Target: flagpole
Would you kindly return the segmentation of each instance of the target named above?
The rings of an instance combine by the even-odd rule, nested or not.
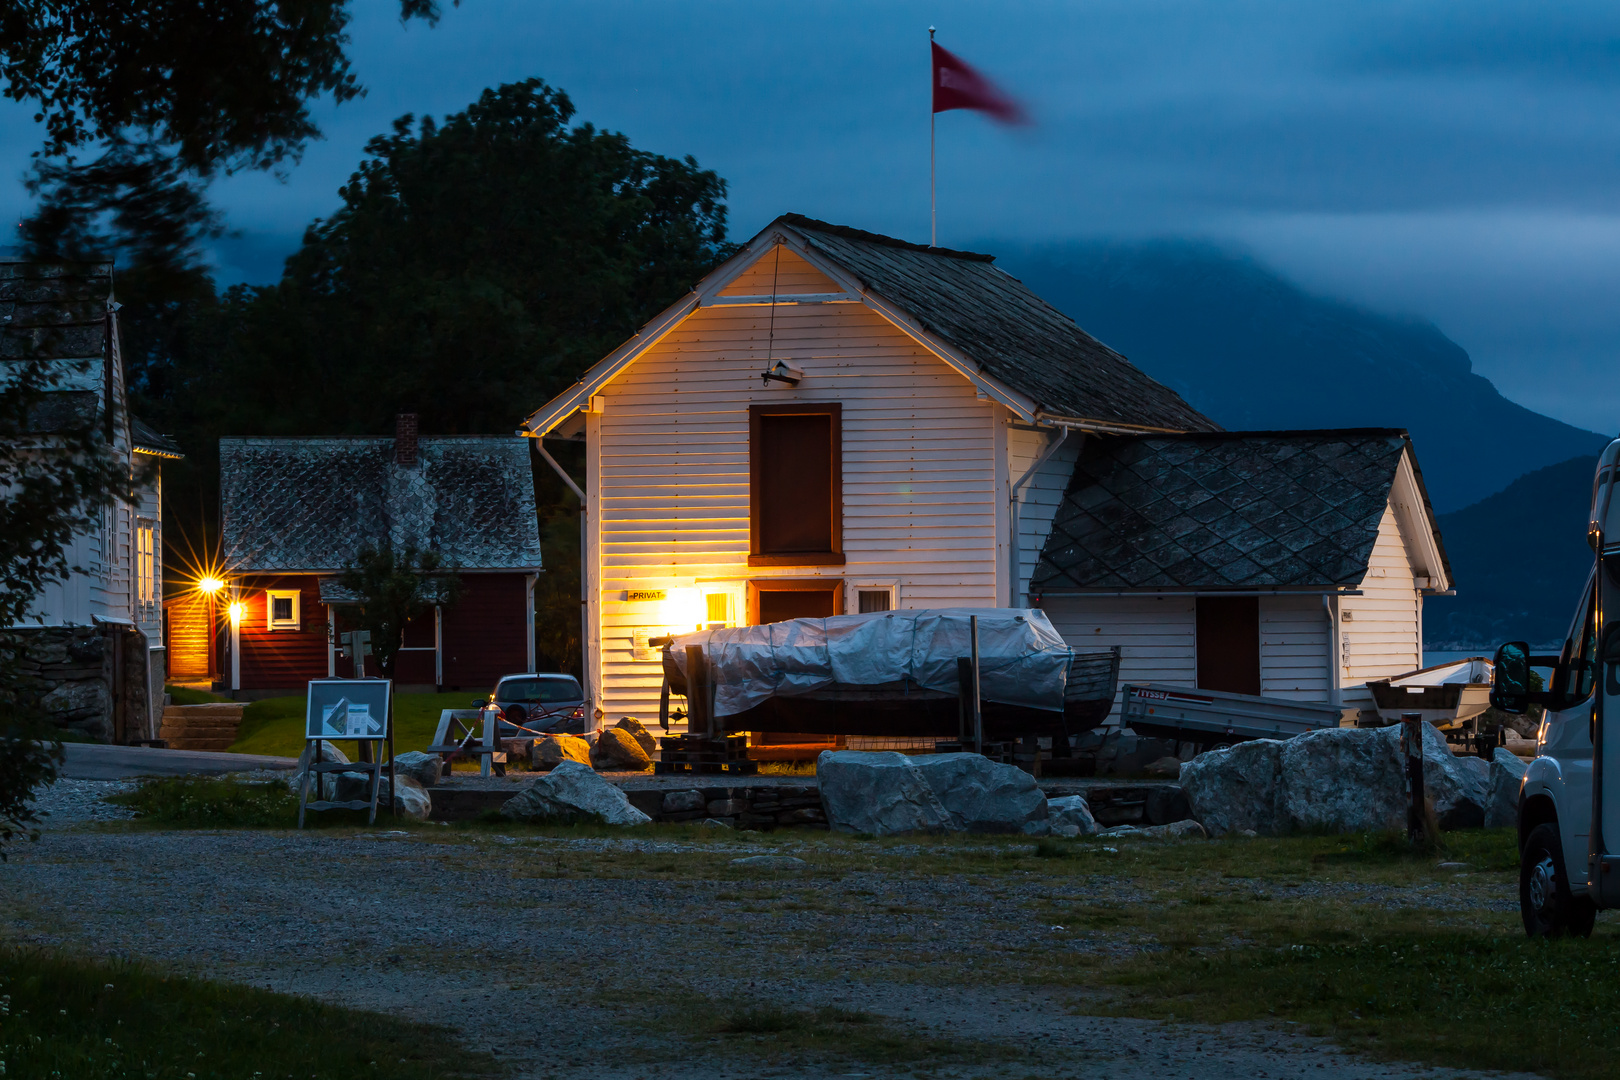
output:
[[[930,60],[930,207],[931,233],[930,247],[937,247],[937,197],[936,164],[936,138],[935,138],[937,115],[933,107],[933,60],[931,55]],[[935,27],[929,26],[930,44],[934,41]]]

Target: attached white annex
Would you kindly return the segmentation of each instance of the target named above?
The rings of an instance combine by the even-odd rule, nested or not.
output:
[[[1103,622],[1078,616],[1096,599],[1065,598],[1046,558],[1053,522],[1082,457],[1146,437],[1219,432],[1216,425],[993,265],[991,256],[937,249],[785,214],[522,426],[523,435],[585,444],[582,541],[586,690],[605,716],[657,714],[662,671],[650,639],[673,631],[895,608],[1029,605],[1031,574],[1054,620],[1085,649],[1121,645],[1126,678],[1168,646],[1145,642],[1127,618]],[[1305,598],[1318,612],[1317,688],[1326,693],[1328,622],[1340,610],[1320,599],[1353,586],[1331,583]],[[1166,635],[1206,591],[1231,598],[1234,585],[1176,591]],[[1340,673],[1339,686],[1417,666],[1416,635],[1409,649],[1374,672]],[[1409,526],[1439,546],[1421,486]],[[1441,558],[1423,563],[1426,590],[1449,588]],[[1404,602],[1414,611],[1422,599],[1409,580]],[[1197,668],[1184,666],[1173,677],[1191,683]],[[1395,536],[1402,552],[1422,546]],[[1110,601],[1134,590],[1119,584]]]

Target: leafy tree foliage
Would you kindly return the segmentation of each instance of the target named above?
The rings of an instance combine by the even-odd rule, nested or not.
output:
[[[371,634],[371,649],[384,678],[393,680],[406,622],[423,612],[434,602],[453,603],[459,588],[459,579],[453,571],[443,570],[438,553],[408,547],[398,552],[385,544],[379,547],[364,547],[338,580],[342,588],[358,596],[359,624]]]
[[[362,94],[347,57],[350,0],[13,0],[0,8],[0,71],[8,99],[34,104],[46,134],[31,185],[43,202],[27,237],[39,253],[62,254],[87,232],[104,227],[115,247],[151,248],[162,239],[168,258],[184,261],[215,223],[202,195],[207,181],[221,172],[277,168],[296,161],[309,141],[320,134],[309,111],[309,100],[326,95],[341,103]],[[440,10],[435,0],[401,0],[401,18],[436,22]],[[188,204],[183,214],[172,213],[177,200]]]
[[[67,553],[75,534],[93,528],[104,510],[118,498],[133,499],[135,479],[109,450],[105,417],[75,411],[51,394],[68,380],[89,370],[89,361],[58,361],[57,330],[14,323],[0,331],[0,450],[0,628],[24,624],[42,588],[66,577],[70,569]],[[34,789],[55,779],[61,756],[60,746],[49,740],[50,729],[19,686],[17,663],[20,644],[16,636],[0,632],[0,845],[32,830],[38,822],[31,805]]]

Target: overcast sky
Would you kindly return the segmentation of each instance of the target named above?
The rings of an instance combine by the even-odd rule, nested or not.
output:
[[[1028,103],[1037,125],[1012,132],[962,111],[939,117],[939,241],[947,246],[1104,236],[1191,236],[1241,246],[1314,291],[1434,320],[1510,398],[1570,422],[1613,434],[1620,421],[1620,5],[1576,2],[1340,3],[1132,0],[1055,3],[663,3],[464,0],[436,28],[398,23],[398,0],[358,0],[351,49],[368,97],[318,114],[326,134],[285,183],[257,174],[222,182],[215,195],[240,235],[217,250],[223,280],[271,281],[309,219],[330,211],[365,142],[399,115],[459,111],[486,86],[536,75],[568,91],[583,118],[661,154],[692,155],[730,180],[733,236],[743,239],[787,209],[921,241],[928,233],[928,80],[926,30]],[[21,106],[0,111],[0,149],[20,173],[38,136]],[[0,189],[0,207],[16,216],[27,206],[20,185]]]

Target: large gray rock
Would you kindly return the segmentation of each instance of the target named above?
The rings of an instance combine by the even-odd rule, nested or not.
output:
[[[1214,835],[1251,829],[1263,835],[1297,830],[1368,831],[1404,829],[1409,801],[1405,762],[1400,755],[1400,726],[1379,728],[1337,728],[1314,731],[1285,741],[1260,740],[1201,755],[1185,766],[1180,779],[1195,817]],[[1439,731],[1427,723],[1423,725],[1424,791],[1441,829],[1477,827],[1483,823],[1489,768],[1482,759],[1455,756]]]
[[[1329,728],[1303,734],[1280,743],[1279,766],[1281,771],[1279,827],[1333,831],[1380,831],[1405,829],[1407,809],[1405,768],[1396,742],[1385,736],[1390,729]]]
[[[1180,785],[1188,798],[1193,817],[1215,836],[1247,830],[1267,834],[1280,833],[1279,804],[1281,789],[1279,761],[1282,743],[1275,740],[1256,740],[1205,753],[1184,764],[1179,777]]]
[[[339,773],[325,773],[310,775],[310,801],[333,800]],[[286,783],[290,792],[296,796],[299,792],[305,764],[310,760],[314,743],[307,743],[299,761],[299,766],[288,775]],[[330,741],[321,740],[318,763],[349,764],[350,760],[343,751]],[[318,776],[320,780],[320,786],[315,785]]]
[[[1522,760],[1502,747],[1497,747],[1489,766],[1489,778],[1483,826],[1490,828],[1514,826],[1517,821],[1517,804],[1527,766]]]
[[[613,770],[644,771],[652,766],[651,758],[629,731],[621,728],[608,728],[601,732],[590,753],[591,764],[599,770]]]
[[[1047,815],[1046,801],[1033,777],[1017,767],[995,763],[980,755],[963,753],[912,757],[892,752],[824,751],[818,759],[817,774],[823,804],[830,827],[838,831],[879,835],[945,831],[1015,833],[1044,832]]]
[[[551,735],[537,742],[532,749],[531,762],[537,767],[549,769],[565,761],[574,761],[586,765],[590,764],[591,747],[583,738],[565,735]]]
[[[512,820],[556,824],[599,822],[612,825],[638,825],[650,823],[651,818],[631,805],[622,790],[600,777],[589,766],[573,761],[564,761],[503,805],[501,813]]]
[[[441,760],[439,755],[413,751],[397,755],[393,760],[396,773],[408,776],[424,787],[430,787],[437,784],[441,777]]]
[[[1099,827],[1092,814],[1084,795],[1074,795],[1047,800],[1051,831],[1055,834],[1068,836],[1093,835],[1099,831]],[[1074,832],[1068,832],[1069,828],[1074,828]]]
[[[1187,819],[1182,821],[1156,826],[1138,826],[1124,825],[1112,827],[1097,834],[1099,838],[1122,839],[1176,840],[1185,839],[1208,839],[1209,833],[1196,821]]]
[[[950,828],[951,816],[928,781],[907,756],[894,752],[822,751],[817,760],[817,779],[824,810],[832,831],[885,835],[919,832],[942,832]]]
[[[656,739],[637,718],[624,716],[613,726],[630,734],[640,746],[646,754],[651,755],[657,748]]]
[[[705,809],[707,801],[701,790],[690,790],[669,791],[663,795],[661,809],[663,813],[686,813]]]
[[[950,753],[921,756],[909,759],[922,775],[949,815],[949,830],[979,833],[1003,833],[1032,832],[1031,826],[1048,819],[1047,801],[1033,775],[1012,765],[996,763],[977,753]]]

